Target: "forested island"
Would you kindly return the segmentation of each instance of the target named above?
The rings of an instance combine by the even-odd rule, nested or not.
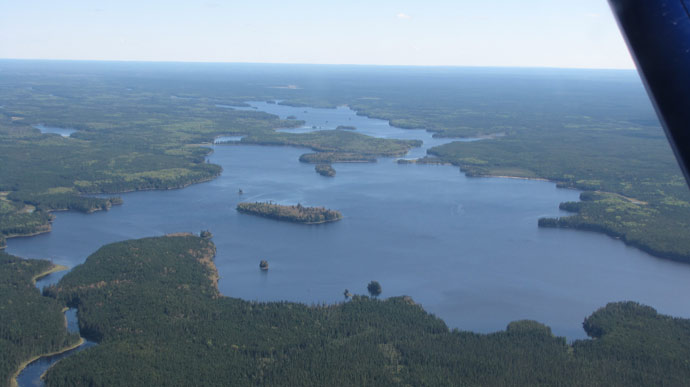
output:
[[[213,245],[208,239],[186,236],[148,238],[115,243],[101,248],[44,293],[58,301],[45,298],[46,302],[78,308],[81,335],[100,344],[61,360],[46,373],[46,386],[93,385],[329,385],[335,380],[342,386],[381,385],[549,385],[576,386],[683,385],[690,377],[690,320],[660,315],[652,308],[631,302],[611,303],[585,319],[583,327],[591,338],[570,343],[552,334],[549,326],[526,320],[509,323],[507,330],[485,335],[448,328],[443,321],[429,314],[407,296],[379,300],[356,294],[345,304],[311,306],[286,302],[261,303],[220,296],[214,284]],[[44,312],[38,309],[24,312],[29,315]]]
[[[250,214],[278,220],[298,223],[311,224],[317,224],[336,221],[342,219],[342,215],[339,211],[327,209],[323,207],[305,207],[298,203],[297,205],[282,205],[266,202],[254,202],[256,203],[240,202],[236,208],[238,212]]]
[[[307,163],[317,164],[344,163],[369,163],[376,162],[376,157],[370,155],[345,152],[320,152],[316,153],[308,153],[300,155],[299,161]]]
[[[333,177],[337,174],[336,173],[335,169],[329,164],[319,164],[315,166],[315,171],[321,175],[324,176],[329,177]]]

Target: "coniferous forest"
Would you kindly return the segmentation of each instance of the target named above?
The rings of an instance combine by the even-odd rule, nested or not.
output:
[[[68,333],[65,326],[65,319],[62,310],[64,304],[47,297],[43,297],[34,284],[35,277],[53,268],[53,264],[44,260],[26,260],[4,253],[0,251],[0,383],[7,385],[14,374],[22,363],[38,355],[59,351],[78,342],[79,337]]]
[[[503,331],[487,335],[448,329],[443,321],[427,313],[408,296],[378,300],[357,294],[343,304],[310,306],[286,302],[260,303],[220,296],[214,286],[213,243],[195,236],[176,236],[127,241],[104,246],[44,293],[62,303],[79,308],[80,334],[100,344],[60,361],[45,375],[48,386],[87,385],[379,385],[621,385],[681,385],[690,379],[690,320],[662,316],[652,308],[631,302],[611,303],[586,318],[582,326],[591,338],[568,343],[565,338],[554,336],[548,327],[534,321],[515,321]]]

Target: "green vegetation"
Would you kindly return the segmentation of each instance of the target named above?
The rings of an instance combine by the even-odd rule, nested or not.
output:
[[[0,188],[5,195],[0,198],[0,238],[49,231],[52,217],[48,212],[67,209],[88,212],[105,209],[122,201],[118,198],[97,198],[84,195],[152,189],[172,189],[211,179],[219,175],[221,167],[204,162],[211,149],[192,145],[211,142],[218,135],[240,135],[255,131],[272,131],[276,127],[288,127],[299,124],[266,114],[219,108],[215,104],[242,105],[239,101],[214,99],[199,101],[185,93],[172,92],[161,83],[158,90],[145,80],[138,81],[116,71],[101,76],[87,71],[74,73],[72,66],[62,67],[58,64],[47,71],[32,69],[32,62],[3,61],[3,71],[0,77]],[[31,126],[40,123],[57,127],[67,127],[79,130],[67,138],[52,134],[42,134]],[[142,88],[132,89],[129,84],[137,84]]]
[[[62,311],[63,305],[50,298],[43,297],[35,286],[35,279],[54,268],[53,264],[44,260],[25,260],[0,252],[0,385],[9,385],[15,374],[27,361],[40,355],[59,351],[76,344],[79,340],[78,335],[68,334],[65,325],[65,318]]]
[[[340,125],[336,127],[336,130],[355,130],[358,129],[354,126],[344,125]]]
[[[664,137],[642,137],[640,132],[622,128],[616,133],[592,127],[572,131],[557,132],[545,131],[506,137],[494,140],[468,143],[456,142],[430,149],[428,153],[459,166],[469,176],[512,176],[528,178],[544,178],[558,182],[559,187],[576,188],[584,191],[581,202],[563,204],[560,208],[578,213],[574,216],[540,220],[539,225],[545,227],[564,227],[603,232],[657,256],[690,262],[690,195]],[[582,144],[586,135],[588,144]]]
[[[336,173],[335,169],[329,164],[319,164],[315,166],[315,171],[321,175],[324,176],[329,177],[333,177],[337,174]]]
[[[58,362],[46,375],[47,386],[88,385],[331,385],[335,379],[342,386],[357,385],[548,385],[579,386],[682,385],[690,378],[690,320],[658,315],[654,309],[631,302],[610,304],[585,319],[584,328],[593,339],[568,344],[564,338],[553,336],[549,328],[535,321],[515,321],[503,331],[485,335],[448,329],[441,320],[425,312],[408,297],[395,297],[383,301],[355,295],[350,302],[328,306],[309,306],[287,302],[259,303],[219,296],[212,279],[215,272],[210,259],[214,250],[212,243],[196,236],[150,238],[107,245],[100,249],[45,293],[78,308],[82,334],[101,343]]]
[[[551,227],[570,228],[600,232],[619,239],[630,245],[637,247],[654,255],[684,262],[690,261],[690,241],[677,237],[677,233],[689,231],[688,220],[686,211],[674,211],[672,206],[659,208],[647,203],[643,203],[611,193],[593,192],[588,191],[579,195],[582,201],[561,203],[560,208],[577,214],[558,218],[541,218],[538,223],[540,227]],[[678,231],[677,227],[684,227]]]
[[[342,219],[342,215],[339,211],[327,209],[323,207],[305,207],[300,204],[289,206],[270,203],[259,203],[261,202],[252,203],[242,202],[237,205],[237,211],[244,213],[265,217],[278,220],[285,221],[308,224],[316,224],[336,221]]]
[[[372,281],[367,285],[367,289],[369,293],[372,297],[377,297],[381,294],[382,290],[382,288],[379,282],[377,281]]]

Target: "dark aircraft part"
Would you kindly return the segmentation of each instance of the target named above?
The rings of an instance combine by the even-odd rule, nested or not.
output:
[[[690,0],[608,0],[616,17],[646,88],[685,176],[686,183],[690,184],[690,11]]]

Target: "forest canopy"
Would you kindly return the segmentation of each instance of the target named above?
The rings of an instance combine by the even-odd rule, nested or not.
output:
[[[150,238],[121,242],[102,247],[45,293],[79,309],[81,333],[100,344],[62,360],[47,372],[47,386],[160,384],[203,385],[326,385],[337,379],[340,385],[573,385],[680,385],[690,377],[687,359],[690,355],[690,321],[661,315],[651,308],[631,302],[611,303],[585,319],[584,329],[591,338],[568,343],[541,323],[524,320],[510,323],[505,331],[483,334],[448,329],[443,321],[427,313],[408,297],[393,297],[382,301],[359,295],[342,304],[311,306],[286,302],[250,302],[219,295],[213,281],[215,270],[210,261],[215,249],[209,240],[192,236]]]

